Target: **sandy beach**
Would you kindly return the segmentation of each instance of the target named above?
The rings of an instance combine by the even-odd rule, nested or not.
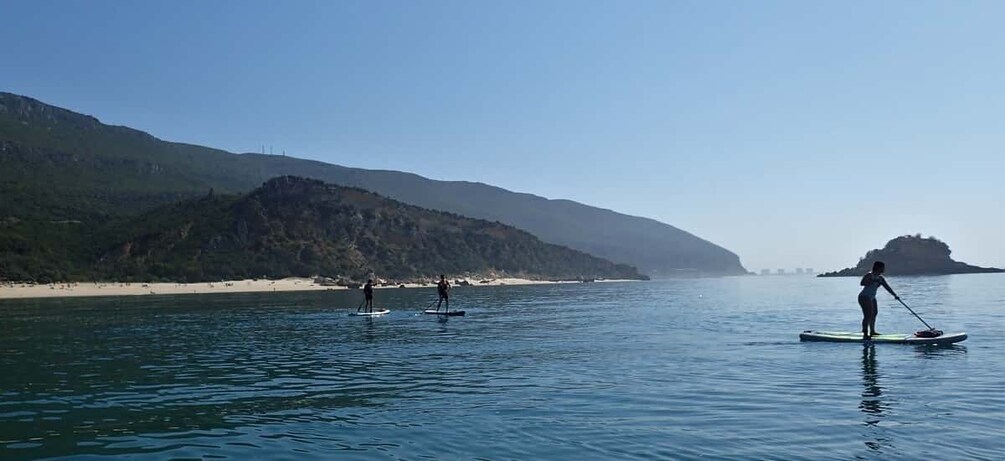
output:
[[[59,297],[129,296],[262,292],[322,291],[350,290],[346,287],[321,285],[308,278],[288,278],[279,280],[247,280],[194,283],[123,283],[112,282],[39,284],[5,283],[0,286],[0,299],[54,298]],[[470,287],[487,286],[580,283],[573,281],[547,281],[516,278],[497,278],[493,279],[467,279]],[[375,286],[375,289],[389,289],[418,288],[435,289],[435,283],[406,283],[383,286]],[[452,285],[457,286],[451,278]]]

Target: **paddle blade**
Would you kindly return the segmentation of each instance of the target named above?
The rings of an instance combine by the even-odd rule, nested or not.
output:
[[[932,329],[930,330],[921,330],[916,332],[914,336],[921,338],[932,338],[941,336],[944,332],[940,330]]]

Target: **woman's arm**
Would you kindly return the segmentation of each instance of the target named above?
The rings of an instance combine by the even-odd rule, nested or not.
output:
[[[871,277],[871,273],[866,273],[862,278],[860,282],[860,286],[864,286],[868,285],[869,280]]]
[[[900,299],[888,284],[885,279],[884,277],[880,277],[881,282],[883,287],[896,299],[898,300]]]

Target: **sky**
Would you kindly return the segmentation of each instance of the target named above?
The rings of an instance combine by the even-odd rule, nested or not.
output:
[[[949,243],[957,260],[1005,268],[1005,1],[968,1],[502,1],[102,1],[0,0],[0,88],[169,139],[241,152],[267,151],[354,167],[408,171],[435,179],[476,181],[551,198],[565,198],[669,223],[736,252],[747,269],[811,267],[819,272],[853,266],[864,253],[903,233],[933,235]]]

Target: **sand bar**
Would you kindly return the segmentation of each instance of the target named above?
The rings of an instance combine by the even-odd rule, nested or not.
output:
[[[0,285],[0,299],[54,298],[59,297],[132,296],[260,292],[329,291],[350,289],[342,286],[325,286],[314,283],[313,279],[303,278],[287,278],[279,280],[241,280],[235,281],[188,283],[96,282],[40,284],[34,285],[8,282]],[[560,283],[580,283],[573,281],[558,282],[515,278],[496,278],[492,279],[466,279],[471,287],[484,286],[553,284]],[[415,288],[435,289],[435,283],[405,283],[375,287],[381,289]],[[451,279],[451,283],[456,287],[455,279]]]

